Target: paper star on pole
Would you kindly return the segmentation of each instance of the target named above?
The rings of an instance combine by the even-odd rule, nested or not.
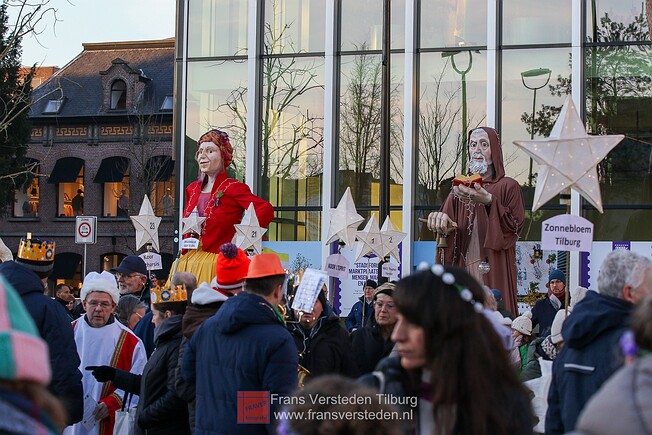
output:
[[[380,231],[381,239],[381,258],[384,258],[389,255],[394,258],[400,263],[400,258],[398,246],[408,234],[406,233],[396,231],[388,215],[387,216]]]
[[[129,216],[136,231],[136,251],[145,244],[151,242],[154,249],[157,251],[159,250],[158,229],[162,218],[155,215],[149,199],[145,194],[138,216]]]
[[[531,156],[539,165],[532,210],[535,211],[563,190],[569,187],[573,187],[601,213],[603,212],[601,196],[596,167],[607,155],[624,137],[623,135],[610,135],[596,136],[588,135],[570,96],[568,96],[548,139],[525,141],[514,141],[514,144]]]
[[[356,237],[356,232],[360,223],[365,219],[357,213],[353,199],[351,194],[350,187],[348,187],[339,202],[337,208],[331,210],[329,229],[326,244],[332,243],[340,239],[351,250]]]
[[[199,215],[196,207],[190,214],[188,218],[182,218],[182,225],[183,229],[182,231],[182,235],[189,233],[195,233],[199,235],[202,234],[202,227],[204,220],[205,222],[206,217],[199,217]]]
[[[236,231],[234,244],[244,251],[251,249],[257,254],[262,253],[262,238],[267,230],[259,225],[259,222],[253,203],[251,203],[245,212],[240,224],[234,224]]]
[[[382,242],[380,231],[375,215],[373,214],[363,230],[356,232],[357,241],[356,248],[355,261],[358,261],[361,257],[373,252],[379,258],[383,258],[381,250]]]

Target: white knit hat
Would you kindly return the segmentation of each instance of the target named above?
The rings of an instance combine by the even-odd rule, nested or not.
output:
[[[579,286],[575,288],[570,290],[570,306],[573,307],[583,300],[585,298],[587,291],[588,293],[588,288],[587,288]]]
[[[556,314],[551,326],[551,341],[553,344],[557,344],[563,341],[563,338],[561,333],[562,327],[564,322],[567,317],[564,309],[560,309]],[[568,307],[568,312],[569,316],[572,311],[572,307]]]
[[[511,328],[525,335],[530,336],[532,333],[532,320],[531,322],[532,315],[531,311],[527,311],[522,315],[516,318],[512,321]]]
[[[114,275],[104,270],[102,273],[92,272],[88,273],[85,278],[80,293],[81,300],[85,300],[87,296],[90,292],[103,292],[108,294],[112,297],[113,302],[117,304],[120,297],[118,286]]]

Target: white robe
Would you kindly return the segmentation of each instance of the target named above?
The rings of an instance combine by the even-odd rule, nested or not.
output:
[[[131,362],[131,373],[142,374],[147,358],[144,346],[140,339],[129,329],[117,321],[100,328],[90,327],[84,316],[75,322],[74,335],[78,353],[81,361],[79,368],[83,376],[82,380],[84,392],[85,404],[84,420],[90,420],[89,410],[92,414],[92,402],[99,403],[103,385],[94,378],[91,371],[85,370],[87,366],[111,365],[111,360],[123,329],[137,339]],[[89,431],[81,421],[64,429],[64,435],[99,435],[99,421]],[[134,408],[138,402],[138,396],[134,396],[129,405]],[[123,397],[124,391],[116,389],[115,393]],[[124,342],[123,351],[128,343]]]

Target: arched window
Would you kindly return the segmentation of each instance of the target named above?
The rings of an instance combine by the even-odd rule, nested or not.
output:
[[[111,102],[110,109],[115,110],[126,110],[126,83],[122,80],[117,80],[112,83],[111,88]]]
[[[116,156],[103,159],[93,181],[96,183],[103,183],[103,217],[129,217],[129,211],[130,181],[129,171],[130,161],[125,157]]]
[[[66,157],[57,160],[48,179],[48,183],[53,184],[57,184],[57,217],[72,217],[84,214],[84,201],[83,197],[84,187],[84,159],[73,157]]]

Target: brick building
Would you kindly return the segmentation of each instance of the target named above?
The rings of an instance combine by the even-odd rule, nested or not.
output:
[[[7,245],[16,253],[20,238],[30,231],[35,237],[55,240],[57,244],[54,270],[50,284],[64,281],[78,287],[84,269],[83,260],[84,246],[74,242],[75,215],[97,216],[97,244],[87,246],[86,272],[107,269],[116,265],[126,255],[144,252],[144,246],[136,253],[135,232],[129,216],[138,214],[144,195],[148,194],[156,215],[163,217],[159,230],[160,253],[164,261],[164,270],[155,272],[159,278],[166,278],[174,251],[174,163],[172,156],[174,61],[174,38],[164,40],[84,44],[83,51],[34,90],[30,117],[33,128],[27,155],[39,174],[30,186],[16,192],[14,205],[8,216],[0,222],[0,232]]]

